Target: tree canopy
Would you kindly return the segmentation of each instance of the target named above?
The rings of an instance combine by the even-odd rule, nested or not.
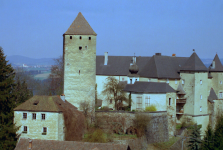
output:
[[[111,100],[111,99],[115,101],[115,109],[117,110],[119,106],[123,104],[123,101],[128,102],[128,99],[125,92],[123,91],[124,87],[122,84],[119,84],[119,81],[113,77],[107,77],[106,80],[107,81],[104,85],[104,91],[103,89],[102,94],[106,96],[107,98],[107,100]]]

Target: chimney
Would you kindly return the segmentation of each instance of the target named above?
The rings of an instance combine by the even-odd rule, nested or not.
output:
[[[133,56],[133,64],[137,63],[136,62],[136,56]]]
[[[155,53],[156,56],[161,56],[161,53]]]
[[[33,140],[29,139],[29,149],[32,149],[32,141]]]
[[[176,57],[176,54],[172,54],[172,57]]]
[[[62,94],[61,93],[60,97],[65,103],[65,96],[66,95]]]
[[[105,52],[104,55],[104,65],[107,65],[108,61],[108,52]]]

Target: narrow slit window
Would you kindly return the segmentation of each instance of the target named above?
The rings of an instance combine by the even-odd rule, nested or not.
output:
[[[200,113],[202,110],[202,106],[200,106]]]
[[[200,85],[202,85],[202,80],[200,80]]]
[[[169,98],[169,105],[171,105],[171,98]]]
[[[70,39],[72,39],[72,36],[70,36]]]
[[[82,48],[83,47],[79,46],[79,50],[82,50]]]
[[[80,35],[79,39],[81,40],[82,38]]]
[[[132,84],[132,79],[130,79],[130,84]]]
[[[89,37],[89,40],[91,40],[91,37]]]
[[[80,69],[79,71],[79,76],[80,74]]]
[[[110,103],[112,104],[112,99],[110,99]]]
[[[202,95],[200,95],[200,99],[202,99]]]

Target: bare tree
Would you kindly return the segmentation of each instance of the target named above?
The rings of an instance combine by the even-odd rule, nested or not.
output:
[[[115,102],[115,109],[118,110],[118,107],[122,105],[123,103],[123,101],[128,102],[128,99],[125,92],[123,91],[124,87],[122,84],[119,84],[119,81],[113,77],[107,77],[106,79],[107,83],[104,84],[104,90],[102,92],[103,95],[106,95],[107,99],[108,100],[113,99]]]

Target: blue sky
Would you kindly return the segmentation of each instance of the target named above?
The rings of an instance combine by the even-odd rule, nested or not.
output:
[[[24,0],[0,0],[0,46],[2,46],[6,55],[20,55],[35,58],[56,58],[62,55],[62,49],[63,40],[62,36],[76,17],[80,11],[97,34],[97,55],[104,55],[104,52],[108,52],[109,55],[131,56],[135,54],[138,56],[151,56],[158,52],[168,56],[174,53],[178,56],[184,56],[189,57],[192,53],[193,48],[200,58],[214,58],[216,51],[221,59],[223,56],[223,0],[142,0],[91,0],[66,0],[62,1],[54,0],[40,0],[36,1]]]

